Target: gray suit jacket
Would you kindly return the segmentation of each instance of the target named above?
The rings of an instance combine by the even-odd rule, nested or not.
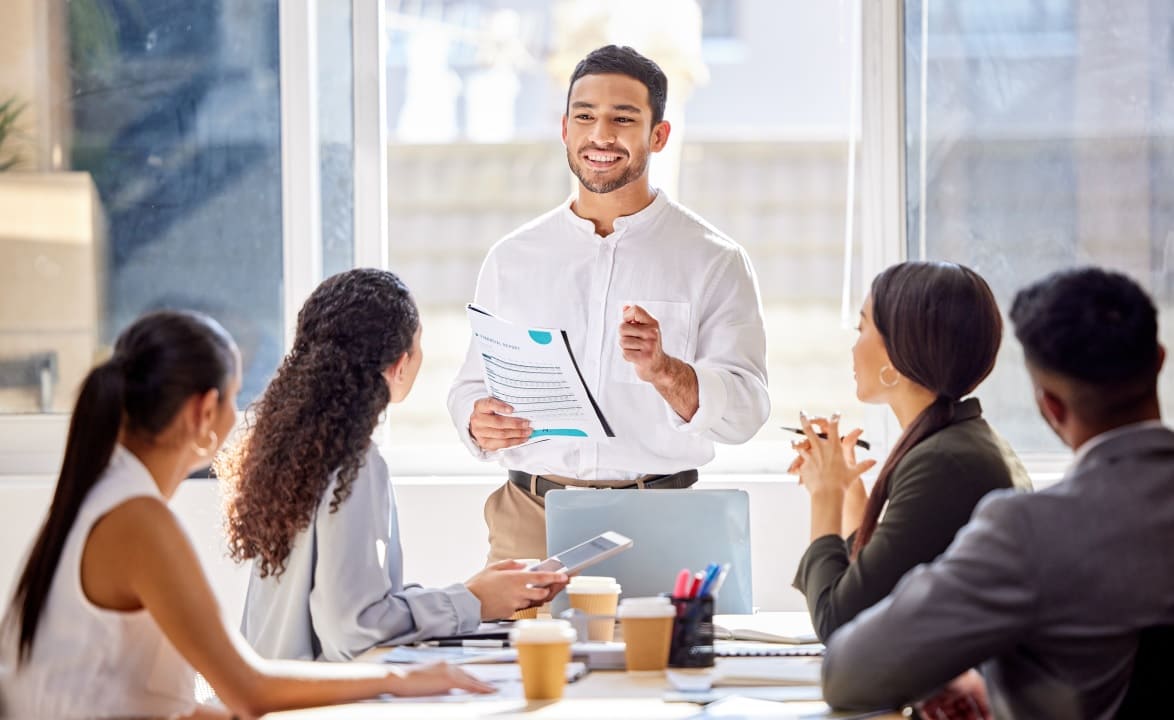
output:
[[[1058,485],[1029,496],[1001,490],[982,500],[973,518],[938,562],[913,569],[892,594],[832,636],[823,667],[824,698],[835,707],[863,709],[894,707],[926,696],[968,668],[981,666],[997,718],[1112,718],[1128,687],[1140,628],[1174,623],[1174,433],[1165,427],[1135,426],[1105,433]]]

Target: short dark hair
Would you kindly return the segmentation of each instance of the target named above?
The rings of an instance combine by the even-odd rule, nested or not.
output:
[[[1084,387],[1088,391],[1079,393],[1077,412],[1099,415],[1108,422],[1116,415],[1152,398],[1155,392],[1160,353],[1156,309],[1151,299],[1139,285],[1124,274],[1093,267],[1087,267],[1056,272],[1021,290],[1015,297],[1010,315],[1027,361],[1033,367],[1062,376]]]
[[[667,97],[667,78],[659,66],[653,61],[627,46],[619,46],[612,44],[594,50],[579,62],[572,73],[568,86],[566,106],[565,112],[569,114],[570,92],[577,80],[588,75],[617,74],[630,77],[640,82],[647,88],[652,112],[652,122],[654,126],[663,121]]]

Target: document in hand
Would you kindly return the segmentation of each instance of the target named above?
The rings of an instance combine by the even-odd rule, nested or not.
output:
[[[493,315],[483,308],[470,304],[467,311],[480,354],[488,394],[514,407],[514,416],[530,419],[533,430],[531,442],[555,437],[596,439],[615,436],[583,380],[564,330],[529,328],[513,324]]]

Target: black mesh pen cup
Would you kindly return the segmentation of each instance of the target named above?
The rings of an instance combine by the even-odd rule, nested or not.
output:
[[[669,657],[669,666],[674,668],[709,667],[714,666],[714,630],[713,626],[714,600],[712,596],[691,599],[673,598],[672,601],[676,611]]]

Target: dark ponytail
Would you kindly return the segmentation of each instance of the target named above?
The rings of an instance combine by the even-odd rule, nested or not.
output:
[[[18,663],[23,663],[31,653],[38,625],[69,534],[85,499],[105,472],[122,430],[154,436],[167,427],[188,397],[218,388],[224,398],[229,377],[236,372],[235,346],[229,335],[211,318],[192,312],[164,311],[141,317],[118,338],[113,358],[91,370],[83,382],[70,422],[63,462],[48,515],[36,539],[15,590],[12,605],[20,620]]]
[[[851,552],[854,559],[872,537],[889,496],[889,478],[904,456],[918,444],[952,423],[955,403],[973,391],[993,369],[1002,338],[1002,319],[992,291],[983,278],[971,269],[950,263],[928,262],[907,262],[889,267],[874,279],[871,290],[873,323],[883,340],[893,367],[905,378],[935,393],[935,400],[908,425],[887,459],[870,494]]]

